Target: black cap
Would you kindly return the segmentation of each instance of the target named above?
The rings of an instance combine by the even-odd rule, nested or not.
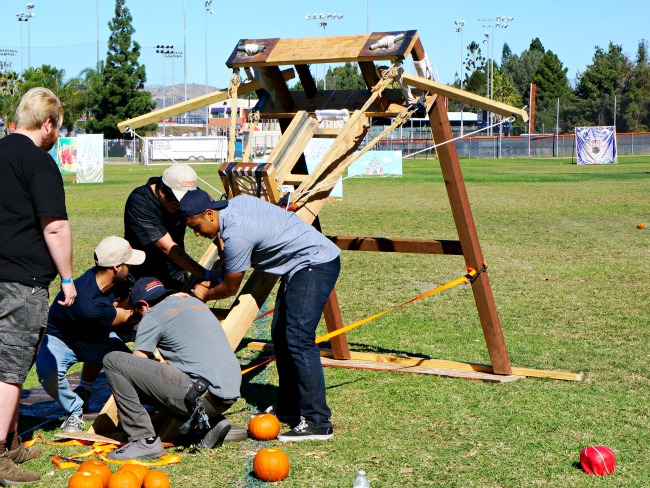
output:
[[[202,213],[206,210],[210,209],[219,211],[227,207],[228,203],[228,200],[214,200],[208,193],[198,187],[196,190],[187,191],[180,202],[180,209],[186,218]]]
[[[137,280],[132,289],[130,294],[131,298],[131,303],[135,304],[141,301],[154,302],[163,296],[175,293],[175,291],[173,290],[166,289],[162,282],[156,278],[152,277],[144,277]]]

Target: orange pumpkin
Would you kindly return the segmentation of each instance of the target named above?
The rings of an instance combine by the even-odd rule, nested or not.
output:
[[[643,229],[645,228],[645,224],[643,223],[641,223],[637,225],[638,230],[639,229]]]
[[[105,488],[108,486],[108,481],[112,473],[110,468],[107,464],[100,460],[96,459],[92,459],[83,462],[79,467],[77,471],[82,472],[86,472],[93,473],[99,475],[102,481],[102,487]]]
[[[268,440],[275,439],[280,432],[280,423],[276,416],[272,414],[260,414],[253,417],[249,422],[248,429],[250,434],[254,439],[261,440]]]
[[[170,482],[169,478],[165,472],[157,470],[151,470],[145,477],[143,483],[143,488],[170,488]]]
[[[287,477],[290,468],[289,461],[285,453],[281,449],[266,448],[259,451],[256,455],[253,461],[253,469],[256,477],[261,480],[269,482],[281,481]]]
[[[102,488],[103,486],[101,477],[97,474],[84,471],[80,472],[78,471],[72,475],[68,483],[68,488]]]
[[[143,465],[137,464],[133,464],[129,463],[121,466],[117,471],[129,471],[134,473],[138,478],[141,484],[145,477],[149,472],[149,468]]]
[[[124,471],[118,470],[117,472],[113,473],[109,479],[108,488],[140,488],[142,483],[141,481],[135,473],[131,471]]]

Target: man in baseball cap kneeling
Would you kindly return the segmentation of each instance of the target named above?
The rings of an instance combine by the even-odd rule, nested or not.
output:
[[[240,395],[241,369],[219,322],[208,307],[197,298],[165,288],[161,281],[152,277],[138,279],[131,291],[131,302],[134,309],[142,318],[137,329],[133,354],[113,352],[104,357],[103,365],[116,402],[122,426],[130,441],[106,456],[115,460],[124,460],[163,456],[164,448],[154,429],[149,414],[141,404],[145,403],[161,410],[188,419],[181,429],[182,434],[195,426],[206,431],[198,446],[202,448],[211,448],[221,446],[232,425],[221,414],[230,408]],[[166,363],[153,360],[153,354],[157,349]]]

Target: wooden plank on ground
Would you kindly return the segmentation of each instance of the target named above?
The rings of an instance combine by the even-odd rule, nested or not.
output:
[[[340,367],[350,369],[359,369],[407,373],[414,374],[423,374],[449,378],[456,378],[477,380],[498,383],[505,383],[515,381],[523,378],[523,376],[507,375],[500,375],[482,372],[435,367],[423,365],[407,365],[395,363],[386,363],[371,361],[348,359],[338,359],[322,357],[321,360],[323,366],[332,367]]]
[[[105,435],[101,435],[94,433],[81,431],[83,432],[67,433],[55,433],[53,437],[61,439],[70,439],[83,441],[98,442],[112,443],[121,445],[127,441],[126,435],[122,432],[113,432]]]
[[[350,359],[365,361],[381,362],[398,364],[410,366],[426,366],[436,368],[453,369],[467,371],[472,371],[488,373],[495,373],[493,368],[490,364],[471,363],[434,359],[411,357],[403,357],[364,352],[350,351]],[[537,377],[573,381],[581,381],[583,375],[575,373],[512,367],[512,375],[518,376]],[[273,344],[264,342],[254,341],[247,345],[248,349],[268,352],[273,352]],[[321,348],[321,356],[333,358],[332,350]]]

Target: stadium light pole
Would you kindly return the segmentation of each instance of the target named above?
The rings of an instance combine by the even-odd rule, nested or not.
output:
[[[166,108],[165,78],[165,59],[169,54],[173,53],[173,45],[168,45],[160,44],[156,46],[156,53],[161,54],[163,59],[163,76],[162,80],[163,86],[163,109]],[[166,134],[166,121],[165,123],[166,116],[163,119],[163,136],[167,135]]]
[[[463,54],[463,39],[462,35],[465,22],[464,20],[458,20],[458,19],[454,22],[457,27],[453,30],[460,34],[460,48],[461,69],[459,74],[460,82],[460,89],[463,90],[464,61]],[[464,133],[463,118],[463,104],[464,103],[460,102],[460,135],[462,138]]]
[[[99,0],[96,0],[96,68],[100,67],[99,66]]]
[[[187,99],[187,47],[186,24],[186,0],[183,0],[183,34],[184,42],[183,49],[184,71],[184,101],[188,100]]]
[[[211,3],[212,5],[212,0],[205,0],[205,93],[207,96],[208,90],[208,17],[214,13],[214,11],[210,9]],[[209,134],[209,113],[210,109],[209,104],[206,107],[206,127],[205,125],[206,136],[210,135]]]
[[[314,13],[313,15],[307,14],[305,16],[305,20],[313,20],[317,21],[319,26],[323,28],[323,35],[325,35],[325,30],[328,24],[328,21],[339,20],[343,19],[343,14],[337,13],[329,13],[325,14],[321,12],[322,13]],[[323,72],[323,80],[324,84],[323,87],[326,91],[326,68],[324,65]]]
[[[483,24],[483,26],[492,30],[491,34],[486,33],[486,37],[489,37],[491,43],[490,52],[489,69],[490,73],[488,77],[489,84],[488,93],[488,98],[493,99],[494,93],[493,94],[494,86],[494,62],[493,58],[494,34],[495,29],[506,29],[514,19],[512,16],[496,16],[494,19],[477,19],[481,22],[488,22],[488,24]],[[489,125],[492,126],[492,114],[490,111],[489,116]],[[488,132],[492,133],[492,127]]]
[[[29,3],[26,5],[27,13],[27,18],[26,20],[28,28],[28,68],[31,68],[31,38],[30,34],[31,28],[30,29],[31,24],[30,20],[34,18],[37,15],[32,11],[35,7],[34,3]]]
[[[28,22],[28,20],[36,15],[32,13],[28,13],[22,12],[16,14],[17,21],[21,22],[20,23],[20,28],[21,60],[21,74],[24,70],[24,59],[23,38],[23,33],[22,22]]]

